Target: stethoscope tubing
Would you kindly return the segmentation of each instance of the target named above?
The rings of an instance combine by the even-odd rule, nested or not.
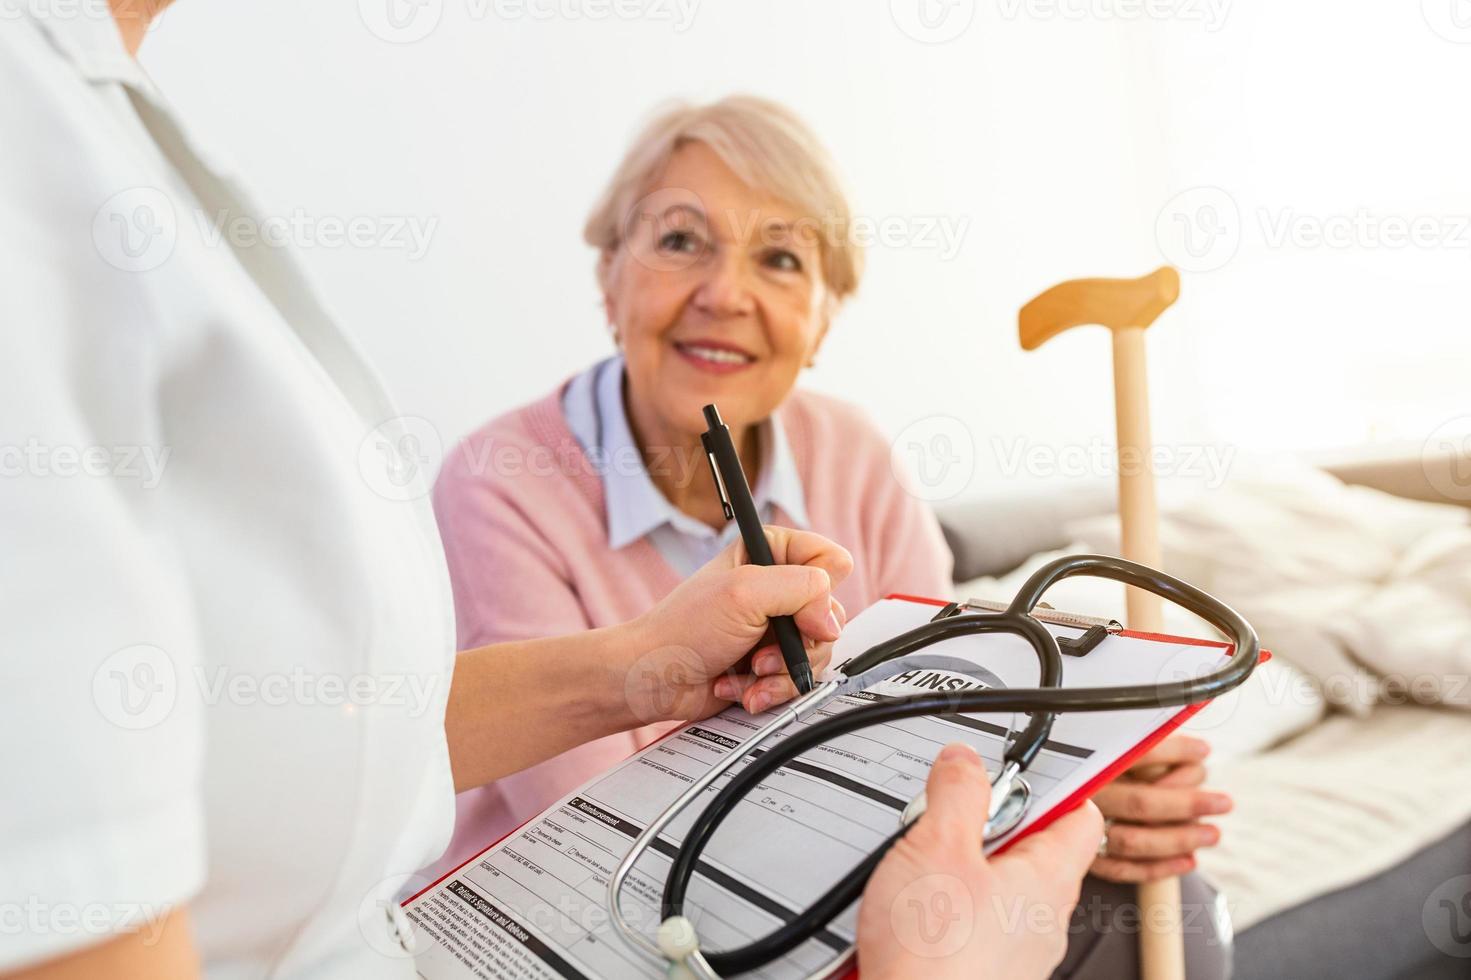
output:
[[[1009,746],[1005,760],[1025,768],[1044,744],[1056,712],[1093,712],[1155,708],[1206,701],[1232,689],[1248,678],[1260,655],[1259,641],[1250,625],[1230,607],[1187,583],[1137,563],[1105,556],[1079,555],[1060,558],[1042,567],[1027,580],[1004,612],[960,615],[933,621],[870,648],[839,668],[846,682],[827,680],[755,733],[687,789],[638,838],[608,884],[613,920],[623,936],[657,958],[664,956],[659,947],[633,929],[622,914],[618,900],[623,883],[637,859],[666,825],[736,764],[779,733],[849,689],[870,672],[945,639],[978,633],[1009,632],[1027,639],[1039,656],[1041,687],[1028,689],[989,689],[910,696],[862,706],[808,725],[765,751],[731,779],[694,821],[677,853],[665,884],[662,917],[681,915],[685,893],[699,857],[720,824],[761,780],[799,755],[833,739],[867,727],[912,717],[970,713],[1023,712],[1033,715],[1029,725]],[[1162,684],[1083,688],[1061,688],[1061,657],[1055,637],[1029,615],[1049,586],[1079,573],[1113,579],[1160,595],[1198,615],[1231,639],[1231,656],[1221,668],[1203,677]],[[805,910],[768,935],[734,950],[695,953],[699,972],[714,976],[749,971],[780,957],[813,936],[861,895],[869,876],[890,847],[908,830],[905,824]]]
[[[643,829],[610,878],[608,886],[610,917],[615,927],[626,940],[653,957],[663,959],[663,951],[636,928],[623,913],[620,897],[623,885],[638,859],[673,820],[698,798],[717,780],[747,756],[750,750],[760,746],[776,734],[812,713],[841,694],[841,685],[835,680],[820,682],[809,692],[790,704],[697,779]]]

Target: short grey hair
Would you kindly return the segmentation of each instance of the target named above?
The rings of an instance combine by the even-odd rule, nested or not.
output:
[[[584,240],[600,251],[600,276],[604,276],[620,246],[630,217],[629,213],[677,149],[691,141],[706,144],[748,186],[776,197],[821,224],[822,276],[833,306],[855,292],[862,276],[864,253],[852,234],[853,213],[831,157],[806,124],[790,110],[770,100],[749,96],[733,96],[705,105],[677,103],[658,113],[633,141],[584,224]]]

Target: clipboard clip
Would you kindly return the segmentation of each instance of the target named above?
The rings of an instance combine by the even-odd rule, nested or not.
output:
[[[1115,620],[1108,620],[1057,611],[1047,603],[1041,603],[1030,613],[1035,619],[1052,624],[1080,628],[1085,631],[1078,638],[1058,637],[1058,646],[1065,656],[1082,657],[1093,651],[1107,636],[1123,632],[1123,626]],[[970,599],[963,603],[950,602],[932,618],[932,622],[959,615],[969,610],[992,611],[1001,611],[1006,608],[1005,604],[980,600]]]
[[[734,511],[724,479],[716,460],[709,433],[705,432],[700,435],[703,448],[716,485],[719,499],[726,519],[731,521],[735,516]]]

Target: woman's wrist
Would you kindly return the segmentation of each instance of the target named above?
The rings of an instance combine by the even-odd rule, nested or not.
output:
[[[645,725],[687,719],[692,711],[684,687],[690,680],[689,657],[673,656],[676,647],[670,645],[667,637],[661,638],[659,627],[650,614],[646,613],[630,621],[600,630],[603,655],[599,660],[604,698],[603,710],[621,719],[622,730]],[[706,686],[701,677],[701,691]]]
[[[464,791],[529,767],[582,744],[648,723],[651,719],[637,714],[631,693],[641,651],[646,649],[643,625],[632,623],[558,637],[502,643],[465,651],[457,656],[445,721],[457,791]]]
[[[593,729],[598,737],[633,729],[650,722],[665,720],[663,716],[651,717],[639,705],[641,659],[650,648],[646,638],[651,631],[641,617],[633,621],[574,634],[552,641],[559,649],[548,651],[546,662],[549,680],[562,694],[553,710],[578,716],[580,727]]]

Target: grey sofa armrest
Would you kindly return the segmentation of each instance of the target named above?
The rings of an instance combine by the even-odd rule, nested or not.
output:
[[[1455,452],[1422,452],[1418,445],[1351,454],[1343,454],[1314,458],[1313,462],[1347,484],[1364,486],[1404,498],[1437,503],[1448,503],[1471,507],[1471,451]]]
[[[955,559],[954,579],[959,583],[981,576],[1004,575],[1038,552],[1056,549],[1069,544],[1062,528],[1071,521],[1115,512],[1117,493],[1112,481],[1097,481],[1064,488],[1028,489],[1012,495],[998,494],[966,498],[937,505],[936,512]],[[1361,485],[1406,498],[1471,507],[1471,456],[1460,454],[1422,454],[1418,445],[1355,454],[1313,457],[1309,460],[1347,484]]]
[[[990,495],[951,501],[938,506],[935,510],[955,560],[954,578],[957,582],[1009,572],[1035,553],[1064,547],[1068,542],[1062,528],[1070,521],[1113,512],[1116,507],[1116,491],[1111,483],[1088,483],[1064,489],[1051,488],[1014,496]]]

